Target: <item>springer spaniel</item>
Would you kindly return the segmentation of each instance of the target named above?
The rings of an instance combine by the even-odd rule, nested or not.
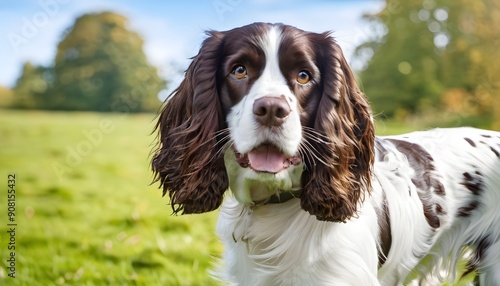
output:
[[[281,24],[256,23],[224,32],[211,31],[187,70],[183,81],[166,102],[158,121],[159,145],[151,164],[164,193],[168,193],[174,213],[191,214],[212,211],[222,205],[216,231],[225,245],[224,262],[218,272],[220,278],[239,285],[397,285],[412,283],[437,286],[436,281],[455,281],[472,271],[479,271],[477,281],[482,285],[500,285],[500,133],[470,128],[440,129],[387,137],[376,137],[368,101],[360,91],[340,48],[329,33],[316,34]],[[470,260],[457,276],[457,260],[465,258]],[[232,195],[223,200],[224,192],[229,189]]]

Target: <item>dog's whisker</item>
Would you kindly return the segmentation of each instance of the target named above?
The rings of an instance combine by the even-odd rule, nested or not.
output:
[[[303,131],[304,137],[308,138],[319,143],[326,144],[334,144],[331,142],[331,138],[326,135],[319,132],[310,127],[305,126],[304,128],[303,126]]]
[[[326,162],[323,158],[321,158],[320,152],[313,146],[312,146],[310,142],[304,141],[304,144],[300,145],[305,149],[306,153],[312,156],[311,159],[313,158],[320,162],[324,165],[327,166],[331,166],[331,164]],[[310,160],[311,163],[314,160]],[[320,154],[317,154],[318,153]]]

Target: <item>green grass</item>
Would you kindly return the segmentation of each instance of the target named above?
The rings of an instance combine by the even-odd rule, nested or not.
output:
[[[0,194],[0,254],[1,260],[0,285],[216,285],[207,273],[214,259],[220,256],[222,249],[214,234],[217,213],[192,216],[172,217],[167,198],[161,198],[161,191],[155,186],[149,186],[152,176],[149,167],[149,155],[154,137],[149,135],[153,127],[154,114],[126,115],[113,114],[28,112],[0,110],[0,178],[2,186]],[[11,173],[16,174],[16,224],[16,279],[11,279],[5,267],[9,252],[7,248],[7,176]]]
[[[172,216],[167,198],[162,198],[157,186],[149,186],[152,179],[149,163],[154,136],[150,135],[153,127],[155,116],[151,114],[129,115],[112,114],[14,111],[0,110],[0,219],[0,285],[216,285],[207,272],[222,253],[222,246],[214,235],[217,212],[202,215]],[[7,176],[12,173],[17,176],[16,189],[16,278],[11,280],[5,267],[9,256],[7,226]],[[391,134],[405,132],[421,128],[388,121],[378,121],[377,134]]]

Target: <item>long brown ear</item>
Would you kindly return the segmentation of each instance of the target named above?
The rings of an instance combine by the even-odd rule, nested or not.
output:
[[[302,176],[302,184],[301,207],[321,220],[343,222],[356,215],[358,203],[363,200],[365,193],[371,190],[371,168],[374,156],[374,129],[368,102],[357,86],[355,78],[343,55],[341,49],[327,33],[315,35],[313,41],[316,46],[323,90],[321,98],[316,102],[317,106],[308,110],[316,110],[307,123],[316,132],[311,132],[305,136],[306,144],[316,151],[315,156],[309,156],[305,162],[306,167]]]
[[[163,187],[163,195],[169,193],[171,205],[174,213],[180,212],[183,214],[208,212],[219,207],[223,199],[223,194],[228,187],[228,181],[223,160],[220,153],[224,144],[222,130],[226,129],[224,117],[217,88],[217,72],[221,55],[221,45],[223,34],[218,32],[210,32],[209,37],[203,43],[201,49],[188,68],[183,81],[178,88],[165,103],[155,129],[159,132],[159,147],[152,160],[152,168],[155,174],[155,181],[160,181],[160,187]]]

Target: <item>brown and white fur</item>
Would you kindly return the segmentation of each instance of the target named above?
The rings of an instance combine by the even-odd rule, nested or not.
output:
[[[217,274],[222,280],[239,285],[401,285],[413,281],[424,285],[436,285],[437,281],[461,279],[462,274],[456,274],[456,261],[468,251],[467,272],[478,270],[479,278],[475,280],[482,285],[500,285],[500,133],[469,128],[439,129],[388,137],[375,137],[370,105],[359,89],[341,50],[329,33],[316,34],[281,24],[256,23],[224,32],[211,31],[186,72],[184,81],[166,102],[158,121],[159,145],[151,164],[164,193],[168,193],[174,213],[192,214],[213,211],[221,206],[217,232],[225,246],[224,261]],[[410,279],[408,275],[415,268],[417,275]],[[425,256],[428,263],[416,267]],[[233,194],[223,199],[227,189]]]

